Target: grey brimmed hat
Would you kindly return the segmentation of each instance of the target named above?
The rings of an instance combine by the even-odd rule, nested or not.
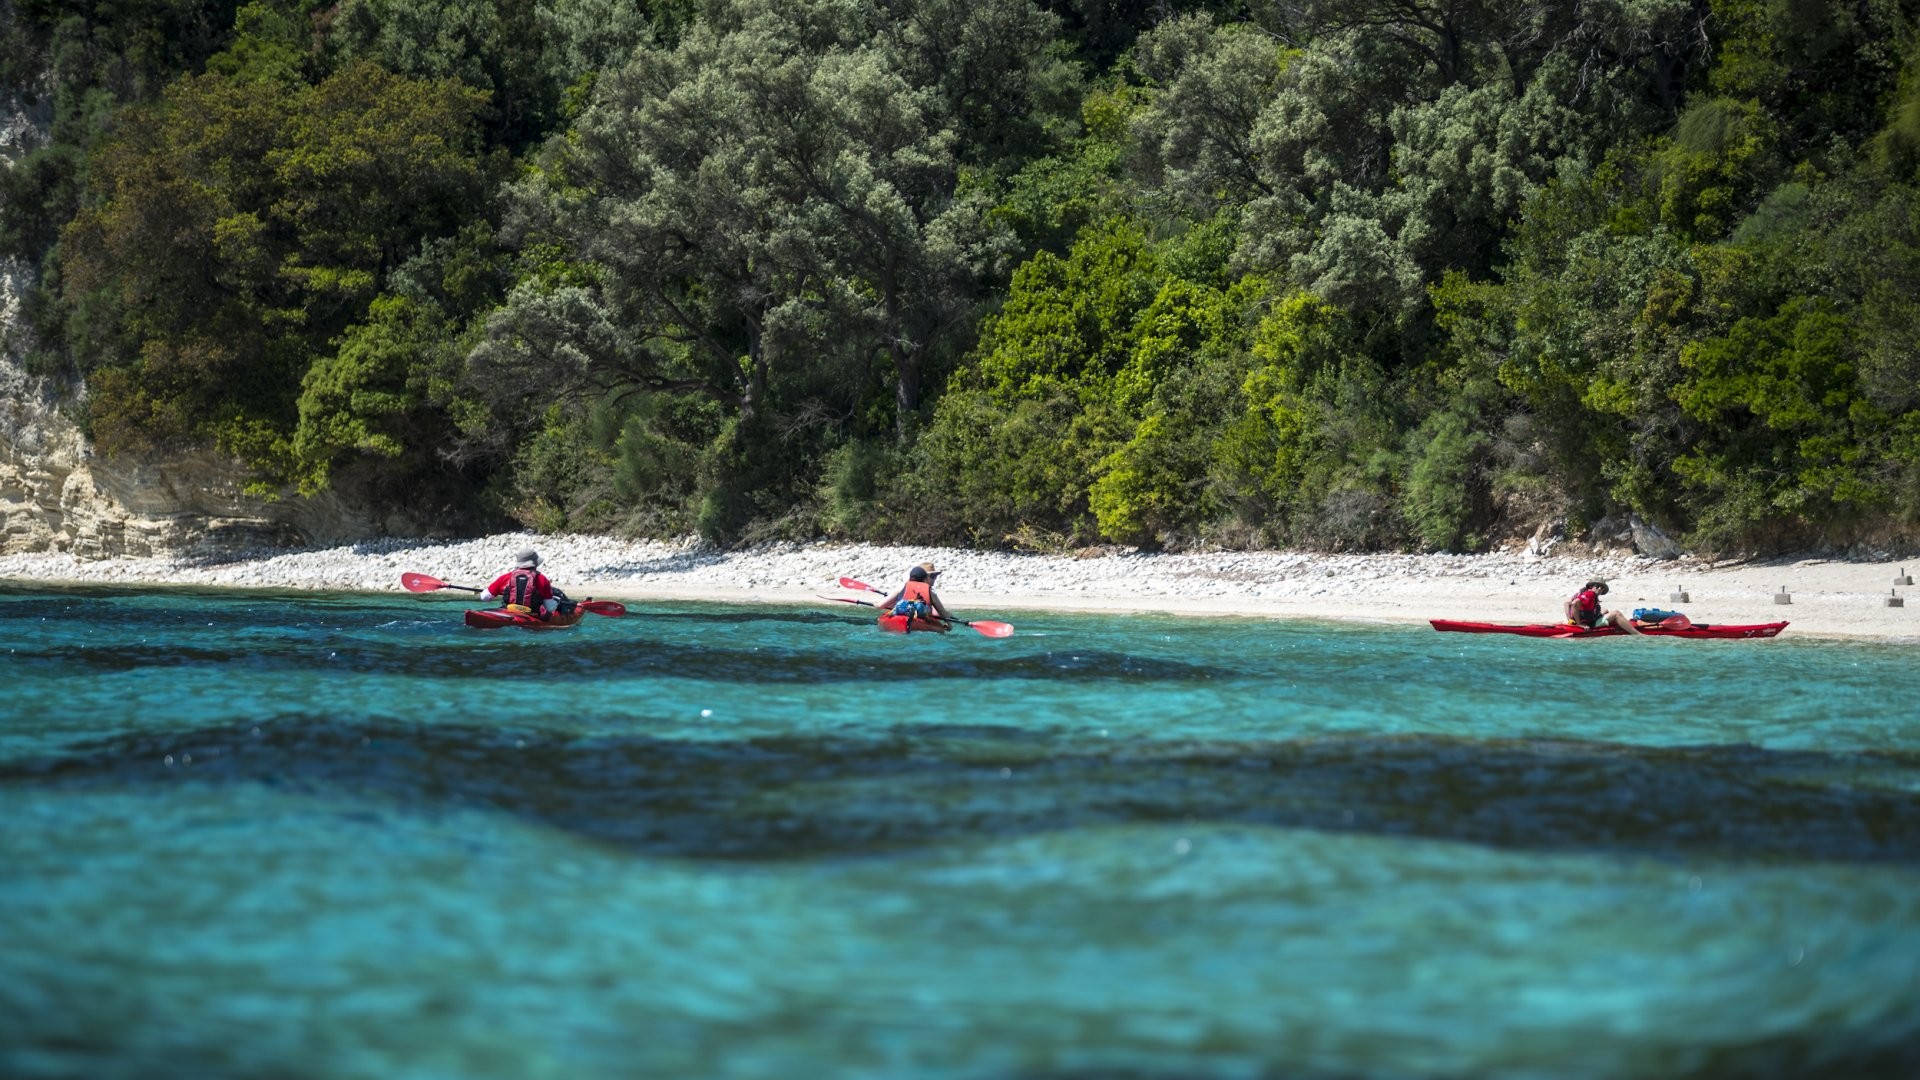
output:
[[[516,568],[534,568],[539,566],[541,561],[540,557],[534,549],[522,549],[516,557]]]

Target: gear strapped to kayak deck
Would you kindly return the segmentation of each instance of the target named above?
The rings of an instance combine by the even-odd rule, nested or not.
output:
[[[911,616],[889,613],[878,616],[878,624],[884,631],[904,633],[947,633],[951,628],[951,623],[937,618],[917,615]]]

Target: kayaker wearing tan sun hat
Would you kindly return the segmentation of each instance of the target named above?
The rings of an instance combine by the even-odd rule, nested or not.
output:
[[[910,569],[906,583],[896,592],[885,599],[879,606],[881,611],[905,615],[933,615],[951,621],[952,617],[933,591],[933,584],[939,573],[934,563],[926,562]]]
[[[506,610],[533,613],[543,620],[548,620],[565,599],[564,594],[558,594],[547,577],[537,569],[543,561],[534,549],[524,549],[516,555],[515,567],[496,578],[479,597],[484,600],[498,597]]]
[[[1641,632],[1628,616],[1617,610],[1603,612],[1600,597],[1608,593],[1608,585],[1604,580],[1596,579],[1588,582],[1567,601],[1565,607],[1567,622],[1585,629],[1593,629],[1603,624],[1609,624],[1629,634],[1643,636]]]

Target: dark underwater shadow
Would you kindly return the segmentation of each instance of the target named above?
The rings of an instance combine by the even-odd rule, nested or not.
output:
[[[638,617],[650,622],[729,624],[780,622],[808,625],[839,624],[851,626],[871,626],[874,620],[870,617],[849,617],[843,614],[817,611],[792,611],[769,607],[762,609],[740,609],[721,611],[648,611],[637,613]]]
[[[104,786],[163,794],[174,784],[267,784],[426,814],[450,805],[481,806],[639,852],[694,858],[749,859],[874,855],[952,840],[1005,837],[1117,823],[1231,823],[1445,840],[1532,851],[1604,853],[1681,860],[1704,858],[1920,865],[1920,795],[1910,784],[1920,756],[1779,751],[1747,746],[1649,747],[1564,741],[1371,736],[1101,745],[992,726],[902,724],[871,734],[691,742],[633,733],[579,738],[525,727],[340,723],[323,717],[287,716],[263,723],[166,736],[130,735],[0,767],[0,785]]]
[[[515,630],[469,630],[453,624],[445,632],[466,636],[460,648],[422,649],[418,640],[402,636],[371,637],[346,633],[306,634],[298,626],[237,638],[222,635],[246,625],[245,613],[194,613],[151,623],[155,643],[136,640],[145,623],[124,623],[119,639],[104,645],[68,643],[21,647],[7,657],[16,677],[77,678],[154,668],[182,676],[196,669],[274,673],[323,672],[329,676],[410,674],[538,683],[569,679],[602,682],[627,678],[678,678],[729,683],[819,685],[856,680],[884,680],[891,683],[970,677],[1064,681],[1086,683],[1231,680],[1245,676],[1231,669],[1152,657],[1081,649],[1021,653],[995,648],[943,651],[937,662],[904,663],[898,655],[848,655],[839,649],[846,639],[833,635],[791,648],[725,648],[711,644],[569,630],[565,649],[540,647],[551,635]],[[828,625],[846,620],[785,614],[774,619]],[[206,647],[181,643],[183,629],[205,633]],[[766,618],[715,613],[703,620],[742,622]],[[855,620],[847,632],[882,634],[864,620]],[[315,620],[330,630],[343,618]],[[437,638],[438,627],[420,632]]]

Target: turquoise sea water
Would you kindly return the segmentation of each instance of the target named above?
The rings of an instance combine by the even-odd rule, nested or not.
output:
[[[448,598],[23,589],[0,590],[0,651],[8,684],[0,731],[0,1075],[12,1077],[1590,1077],[1920,1074],[1920,655],[1913,646],[1820,641],[1539,640],[1295,622],[1011,613],[1016,637],[884,635],[850,611],[645,604],[562,633],[466,631]]]

